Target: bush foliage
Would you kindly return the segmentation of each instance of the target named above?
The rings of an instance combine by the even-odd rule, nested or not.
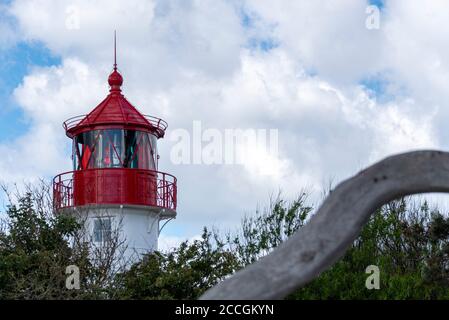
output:
[[[141,260],[125,270],[114,271],[111,263],[92,263],[90,257],[92,248],[86,243],[75,244],[71,239],[81,230],[81,225],[74,216],[52,214],[51,210],[40,205],[39,194],[28,191],[6,208],[6,218],[0,231],[0,299],[196,299],[207,289],[268,253],[307,223],[313,209],[307,202],[306,194],[302,194],[294,201],[288,202],[280,198],[273,200],[268,208],[243,219],[240,227],[234,232],[225,232],[204,228],[201,239],[183,243],[168,252],[156,252],[148,254]],[[418,202],[405,198],[392,202],[376,211],[342,259],[306,286],[291,294],[287,299],[449,299],[449,219],[436,209],[431,210],[425,201]],[[77,265],[81,271],[81,286],[79,290],[68,290],[65,285],[66,277],[65,270],[68,265]],[[364,271],[371,264],[380,268],[380,290],[368,290],[364,284],[369,275]]]

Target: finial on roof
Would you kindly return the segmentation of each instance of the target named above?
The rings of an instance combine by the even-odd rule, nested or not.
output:
[[[120,88],[123,83],[123,78],[119,72],[117,71],[116,50],[116,31],[114,31],[114,59],[113,72],[109,75],[108,82],[111,88],[110,87],[110,92],[120,92],[122,88]]]

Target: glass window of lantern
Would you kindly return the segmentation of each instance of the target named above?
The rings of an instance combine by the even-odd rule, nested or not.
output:
[[[138,132],[130,130],[126,130],[125,133],[125,157],[123,162],[123,166],[127,168],[138,168],[138,160],[133,156],[135,155],[138,142]]]
[[[125,133],[125,147],[126,145],[125,159],[123,165],[128,168],[134,168],[154,170],[156,169],[156,167],[153,155],[156,144],[156,137],[153,135],[148,133],[137,131],[127,130]],[[151,137],[155,138],[153,141]]]
[[[157,170],[158,159],[157,158],[157,138],[155,135],[151,134],[148,133],[148,135],[151,147],[152,168],[152,169]]]
[[[151,136],[147,133],[140,132],[140,136],[141,134],[139,146],[137,150],[138,156],[139,168],[146,169],[154,170],[156,168],[155,167],[152,155],[152,145],[150,137]]]
[[[122,167],[123,151],[124,141],[123,130],[114,129],[116,130],[106,130],[102,131],[98,139],[96,147],[96,154],[95,158],[96,162],[95,167],[98,168],[118,168]]]
[[[110,130],[109,132],[110,138],[111,148],[112,146],[111,155],[111,160],[112,158],[111,165],[113,167],[122,167],[122,163],[124,156],[124,130]]]
[[[74,152],[73,156],[77,159],[75,162],[75,170],[88,169],[92,158],[92,154],[95,149],[95,145],[96,145],[95,141],[99,134],[98,130],[91,131],[82,133],[74,138],[74,145],[73,152]]]
[[[72,153],[73,169],[75,170],[79,170],[79,157],[77,153],[77,147],[78,149],[77,143],[77,139],[76,136],[73,140],[72,147]]]
[[[79,170],[97,168],[129,168],[155,170],[157,169],[157,151],[156,149],[157,139],[154,135],[144,132],[129,130],[114,129],[110,130],[95,130],[83,133],[74,138],[73,154],[74,162],[74,169]]]

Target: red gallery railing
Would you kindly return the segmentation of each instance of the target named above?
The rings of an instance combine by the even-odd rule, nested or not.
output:
[[[81,121],[85,121],[84,125],[91,125],[90,119],[89,119],[88,115],[80,115],[68,119],[63,123],[63,127],[66,131],[71,129],[79,125]],[[159,118],[147,115],[142,116],[154,127],[160,130],[165,131],[168,126],[167,122]],[[123,120],[120,115],[115,115],[111,114],[113,115],[109,115],[109,123],[122,122]],[[132,120],[131,118],[127,120]]]
[[[88,205],[117,204],[139,205],[157,207],[163,208],[176,211],[177,199],[177,181],[175,177],[169,174],[161,172],[149,170],[121,168],[103,168],[101,169],[91,169],[67,172],[56,176],[53,181],[53,202],[56,210],[72,207]]]

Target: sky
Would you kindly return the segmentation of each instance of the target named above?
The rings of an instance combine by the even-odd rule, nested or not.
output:
[[[214,226],[224,230],[234,228],[244,216],[268,205],[270,198],[280,192],[288,201],[307,189],[312,203],[319,201],[322,191],[330,182],[334,185],[384,157],[406,151],[421,149],[449,149],[449,132],[446,120],[449,116],[449,2],[442,0],[420,1],[416,0],[372,1],[353,0],[275,1],[249,0],[136,0],[120,1],[2,0],[0,4],[0,155],[0,180],[7,183],[22,183],[41,178],[50,179],[57,174],[71,169],[70,143],[60,124],[69,117],[87,113],[108,94],[107,76],[111,72],[113,60],[113,31],[117,30],[118,67],[124,78],[123,91],[128,100],[144,113],[163,118],[169,125],[165,138],[159,141],[159,169],[178,177],[178,217],[164,228],[161,238],[162,247],[200,235],[203,226]],[[176,163],[171,155],[177,144],[176,133],[183,130],[193,136],[195,122],[222,135],[229,129],[276,130],[276,151],[249,148],[241,164]]]

